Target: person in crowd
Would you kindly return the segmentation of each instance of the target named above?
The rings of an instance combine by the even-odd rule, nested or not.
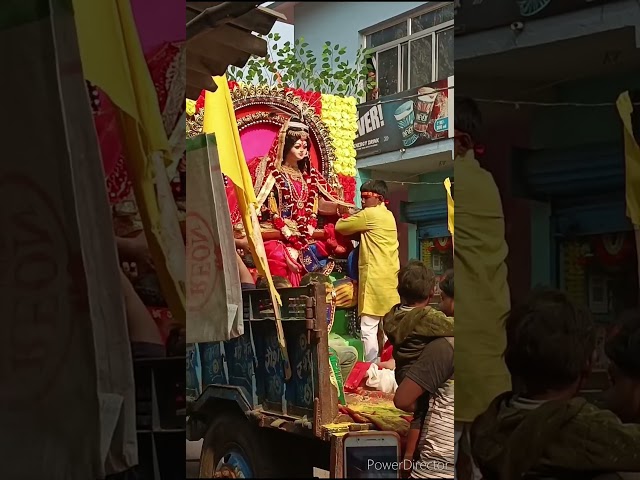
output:
[[[611,383],[611,387],[608,393],[609,408],[620,417],[623,422],[640,423],[640,311],[632,310],[623,315],[619,331],[605,344],[605,352],[610,361],[609,372]]]
[[[441,279],[439,285],[441,298],[438,309],[450,317],[454,316],[454,269],[448,269]]]
[[[429,305],[435,285],[435,274],[420,261],[412,260],[398,272],[398,292],[402,302],[391,309],[382,321],[383,328],[393,347],[396,380],[399,386],[394,397],[394,403],[399,409],[415,413],[407,439],[403,467],[408,467],[415,458],[417,468],[410,474],[415,478],[449,478],[453,475],[454,453],[454,424],[453,411],[454,403],[453,380],[453,320]],[[432,468],[436,465],[448,465],[443,469]]]
[[[472,99],[456,96],[454,134],[456,191],[455,216],[456,239],[454,254],[455,271],[461,290],[465,292],[458,305],[456,332],[458,338],[456,366],[457,385],[456,422],[456,443],[460,442],[457,458],[457,478],[479,480],[481,476],[470,455],[469,440],[470,427],[477,415],[485,411],[494,397],[511,389],[510,378],[502,357],[506,342],[503,322],[510,309],[510,294],[507,279],[507,267],[505,262],[508,250],[505,238],[505,224],[500,194],[491,174],[480,165],[475,155],[482,119],[479,108]]]
[[[505,361],[513,380],[514,390],[497,396],[486,411],[477,417],[471,429],[471,445],[474,458],[485,480],[510,480],[518,478],[569,478],[592,479],[603,473],[621,471],[640,472],[640,424],[625,424],[611,411],[599,409],[578,396],[590,373],[595,354],[596,328],[588,310],[573,303],[564,292],[546,289],[533,291],[528,300],[511,311],[506,320],[507,345],[504,354]]]
[[[365,353],[365,361],[374,362],[380,354],[377,335],[379,324],[382,318],[399,300],[397,289],[397,276],[400,266],[397,228],[394,216],[386,207],[385,200],[388,195],[388,188],[385,182],[380,180],[369,180],[361,186],[362,210],[337,222],[335,226],[335,231],[344,236],[360,235],[359,268],[359,294],[358,305],[361,322],[361,330]]]
[[[272,280],[275,288],[277,289],[282,288],[291,288],[292,286],[290,282],[287,278],[278,276],[272,276]],[[263,289],[267,289],[268,285],[267,278],[260,276],[256,283],[256,288]]]

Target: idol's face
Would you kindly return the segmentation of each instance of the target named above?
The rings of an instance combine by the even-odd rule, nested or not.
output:
[[[293,160],[300,161],[308,156],[308,145],[307,140],[300,139],[296,141],[287,155],[287,158]]]

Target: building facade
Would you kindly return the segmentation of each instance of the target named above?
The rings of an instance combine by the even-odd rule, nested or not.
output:
[[[512,1],[475,2],[457,1],[455,64],[458,94],[478,99],[485,119],[484,141],[487,150],[482,162],[493,174],[502,194],[507,228],[509,279],[514,301],[521,299],[532,287],[542,284],[564,289],[577,301],[588,306],[601,325],[601,341],[621,311],[637,305],[638,279],[636,252],[631,224],[626,215],[625,196],[625,165],[622,124],[615,104],[620,93],[640,88],[640,6],[633,0],[602,1]],[[605,368],[604,353],[600,351],[600,370]]]
[[[444,179],[453,175],[453,28],[454,6],[452,2],[341,2],[337,3],[315,2],[275,2],[268,7],[285,15],[294,28],[294,38],[301,38],[319,56],[326,41],[346,47],[347,53],[342,60],[354,62],[358,48],[365,47],[372,55],[371,67],[375,74],[377,90],[372,97],[360,99],[359,112],[359,134],[356,138],[358,185],[371,178],[387,180],[391,192],[390,205],[398,221],[402,261],[417,257],[434,262],[440,271],[453,266],[446,212],[446,194],[443,184]]]

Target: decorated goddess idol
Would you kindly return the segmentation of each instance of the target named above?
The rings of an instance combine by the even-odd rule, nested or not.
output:
[[[258,203],[258,212],[262,236],[271,273],[287,279],[294,286],[298,286],[302,277],[311,272],[329,273],[340,260],[346,260],[353,251],[351,240],[336,233],[334,225],[337,220],[354,208],[353,199],[355,192],[355,152],[353,144],[357,128],[357,113],[350,99],[287,88],[250,86],[229,82],[240,139]],[[204,94],[187,109],[187,134],[191,137],[202,132],[204,113]],[[246,236],[233,184],[225,179],[227,196],[234,232],[238,240]]]
[[[309,128],[298,117],[293,117],[281,127],[268,155],[248,161],[260,210],[261,222],[269,266],[272,274],[287,278],[293,286],[299,285],[301,277],[308,272],[316,271],[326,267],[328,258],[345,256],[351,248],[347,239],[336,237],[333,221],[354,206],[339,199],[327,181],[311,164],[309,156],[310,139]],[[324,217],[324,228],[319,229],[319,220]]]

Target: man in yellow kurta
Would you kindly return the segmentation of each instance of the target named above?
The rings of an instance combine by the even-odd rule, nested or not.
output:
[[[619,114],[623,122],[624,131],[625,153],[626,177],[626,196],[627,214],[634,226],[638,256],[638,274],[640,277],[640,106],[636,105],[640,102],[640,91],[623,92],[619,97],[617,103]]]
[[[378,358],[378,327],[382,318],[389,310],[400,302],[397,290],[399,265],[399,247],[396,222],[392,213],[386,208],[385,201],[388,191],[386,182],[378,180],[369,180],[362,185],[361,190],[363,210],[349,217],[341,219],[336,223],[336,232],[348,236],[360,233],[359,272],[359,313],[361,317],[361,329],[364,346],[365,361],[372,362]]]
[[[473,469],[473,476],[464,473],[464,466],[471,467],[468,446],[470,425],[477,416],[485,411],[496,396],[511,389],[510,377],[502,356],[506,346],[506,335],[503,320],[510,310],[510,294],[508,285],[506,260],[508,249],[505,239],[505,224],[500,193],[491,174],[480,165],[474,154],[475,144],[481,122],[481,114],[474,100],[456,97],[455,104],[455,157],[454,164],[456,185],[454,258],[456,281],[456,355],[455,359],[456,393],[455,417],[456,423],[456,443],[460,442],[456,478],[481,478],[477,469]]]

